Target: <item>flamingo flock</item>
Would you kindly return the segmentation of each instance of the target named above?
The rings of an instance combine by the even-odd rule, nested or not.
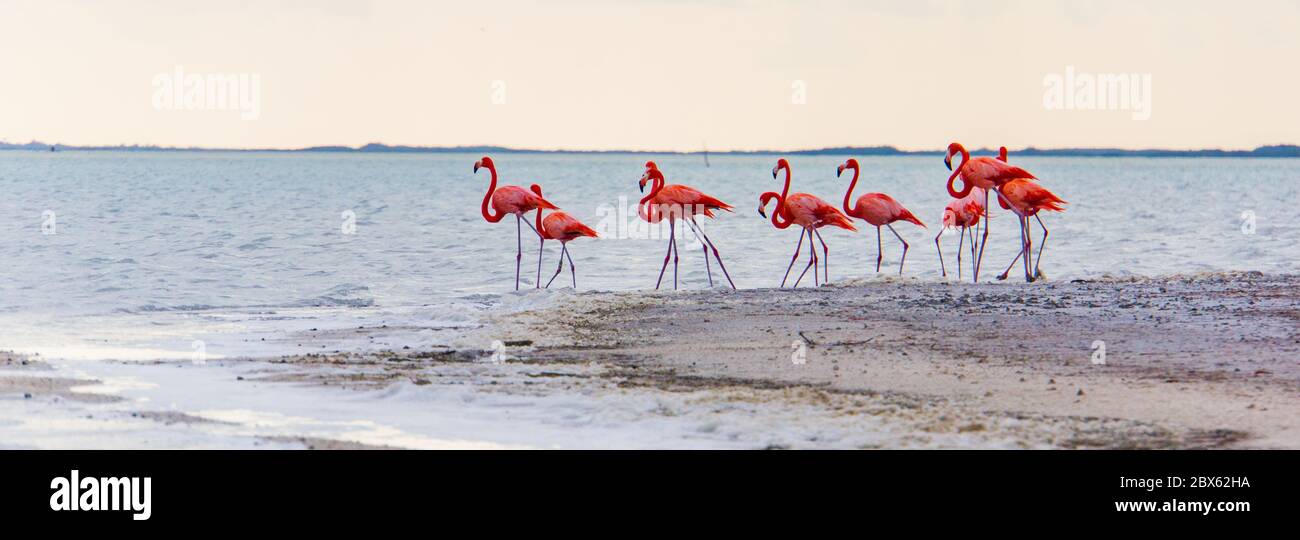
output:
[[[1021,238],[1017,255],[997,279],[1004,280],[1018,262],[1022,262],[1027,283],[1044,278],[1040,266],[1048,233],[1041,211],[1063,212],[1065,201],[1041,185],[1033,173],[1009,163],[1007,148],[1000,148],[998,157],[972,157],[962,144],[954,142],[949,145],[943,162],[951,172],[945,187],[952,199],[943,210],[939,232],[934,239],[943,277],[948,276],[939,239],[948,228],[958,232],[957,279],[962,280],[962,255],[968,240],[972,281],[978,284],[983,254],[989,237],[990,199],[995,198],[1001,207],[1016,215]],[[903,246],[897,273],[902,274],[910,245],[893,225],[904,222],[926,229],[926,225],[902,204],[886,193],[867,193],[852,199],[862,172],[859,161],[850,158],[836,168],[836,177],[852,172],[840,209],[811,193],[791,192],[792,170],[788,159],[780,158],[771,172],[774,180],[785,174],[781,192],[769,191],[759,195],[758,213],[779,230],[796,225],[802,231],[779,287],[785,288],[791,272],[802,254],[804,239],[809,243],[807,263],[790,288],[797,288],[811,269],[814,287],[829,282],[829,248],[819,229],[830,227],[856,233],[855,218],[875,227],[877,235],[876,272],[880,273],[884,250],[883,228],[887,228]],[[544,197],[541,186],[533,183],[527,190],[517,186],[498,186],[498,172],[492,159],[486,156],[474,163],[474,173],[486,167],[492,175],[480,209],[484,219],[495,224],[511,213],[516,217],[517,241],[515,287],[519,291],[523,246],[522,225],[528,225],[540,240],[535,288],[549,288],[569,261],[572,287],[577,288],[576,268],[567,243],[582,237],[598,237],[598,233]],[[654,161],[647,161],[637,186],[644,195],[637,203],[637,217],[651,224],[669,223],[668,245],[654,288],[660,289],[670,260],[673,264],[673,288],[677,290],[679,255],[676,236],[676,225],[680,220],[700,241],[710,288],[714,286],[712,264],[714,260],[730,288],[737,288],[714,242],[707,236],[697,218],[701,216],[716,220],[718,211],[733,212],[735,207],[694,187],[667,183],[665,176]],[[542,286],[541,270],[546,240],[557,240],[561,245],[556,273]],[[1036,255],[1034,251],[1030,219],[1036,220],[1042,232]],[[775,201],[770,217],[766,207]],[[534,224],[526,216],[535,211]],[[961,190],[955,189],[955,181],[961,180]],[[960,159],[954,168],[954,156]]]

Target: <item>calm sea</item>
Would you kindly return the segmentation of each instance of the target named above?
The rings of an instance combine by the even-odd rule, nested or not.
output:
[[[0,151],[0,157],[0,348],[67,358],[127,358],[259,355],[293,352],[303,346],[265,336],[373,324],[411,324],[437,330],[471,323],[477,309],[513,299],[516,234],[513,217],[491,225],[478,215],[489,174],[470,172],[477,155],[426,155]],[[1067,212],[1044,217],[1051,233],[1041,268],[1052,280],[1250,270],[1281,274],[1300,272],[1300,159],[1016,158],[1011,161],[1028,169],[1070,204]],[[643,162],[655,158],[671,183],[687,183],[737,206],[735,212],[704,223],[739,288],[777,286],[800,234],[796,229],[777,230],[755,213],[758,193],[781,188],[769,173],[777,156],[712,156],[708,168],[699,156],[501,154],[494,157],[505,184],[541,183],[548,198],[607,237],[574,241],[570,247],[582,290],[634,290],[654,287],[667,239],[637,222],[634,209]],[[907,277],[940,281],[934,238],[947,197],[943,184],[948,174],[939,157],[862,157],[863,175],[855,195],[877,190],[893,196],[931,226],[895,225],[912,245],[907,262]],[[863,222],[861,232],[828,230],[831,280],[875,279],[876,233]],[[849,181],[834,174],[842,156],[793,157],[794,190],[815,194],[838,206]],[[1009,263],[1020,242],[1009,213],[994,217],[984,273],[991,278]],[[707,287],[700,247],[687,235],[680,240],[682,288]],[[439,332],[431,331],[382,343],[337,341],[327,347],[346,348],[438,343]],[[531,288],[537,268],[537,242],[524,236],[524,285]],[[884,272],[894,273],[902,249],[886,230]],[[952,232],[943,238],[948,269],[954,269],[957,238]],[[542,280],[553,274],[559,245],[548,243]],[[568,285],[567,271],[555,284]]]

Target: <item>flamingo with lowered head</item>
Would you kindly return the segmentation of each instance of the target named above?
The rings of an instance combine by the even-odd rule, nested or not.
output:
[[[694,217],[698,215],[715,218],[714,210],[734,211],[731,205],[689,186],[678,184],[667,184],[663,175],[654,161],[647,161],[645,171],[639,182],[640,188],[644,193],[646,182],[652,182],[651,191],[639,201],[637,209],[640,217],[650,223],[659,223],[666,217],[670,223],[669,246],[656,285],[656,290],[660,287],[670,255],[674,264],[674,289],[677,288],[678,259],[675,238],[675,220],[681,218],[701,240],[710,288],[713,284],[709,255],[711,250],[729,284],[735,289],[734,285],[716,247],[707,236]]]
[[[813,241],[814,235],[822,243],[825,258],[828,262],[828,248],[817,229],[829,225],[852,231],[856,231],[851,219],[834,206],[815,196],[805,193],[789,193],[791,181],[791,170],[788,161],[782,157],[771,172],[774,180],[781,170],[785,171],[784,187],[781,193],[765,192],[760,197],[759,214],[766,218],[765,206],[773,199],[777,200],[776,207],[771,217],[772,224],[779,229],[785,229],[795,223],[804,229],[781,284],[783,288],[794,263],[797,260],[805,235],[810,243],[810,261],[792,287],[797,287],[809,268],[813,268],[815,286],[817,282],[817,266],[818,260]],[[828,263],[825,270],[826,281],[829,281]]]
[[[1021,250],[1003,273],[997,276],[997,280],[1005,280],[1011,268],[1023,257],[1025,261],[1026,281],[1032,282],[1042,277],[1039,265],[1047,237],[1049,233],[1038,213],[1043,210],[1060,212],[1065,210],[1060,205],[1068,203],[1045,188],[1026,179],[1017,179],[1002,184],[999,202],[1003,208],[1011,210],[1018,215],[1021,229],[1022,241]],[[1032,215],[1038,222],[1043,231],[1038,254],[1034,257],[1032,274],[1030,270],[1030,256],[1032,252],[1032,238],[1030,234],[1029,219]],[[999,160],[1006,162],[1009,154],[1004,146],[999,149]]]
[[[947,185],[948,192],[953,198],[960,199],[970,194],[975,187],[985,189],[983,234],[979,247],[979,254],[975,262],[974,281],[978,283],[978,274],[988,234],[988,190],[998,193],[998,188],[1005,183],[1015,179],[1035,179],[1034,175],[1025,170],[994,158],[982,156],[972,158],[967,150],[960,143],[954,142],[949,145],[944,161],[946,166],[953,171],[948,180]],[[963,188],[960,192],[954,189],[953,182],[959,175],[963,182]],[[960,154],[961,160],[955,170],[952,165],[952,156]]]
[[[907,221],[925,228],[924,224],[909,211],[890,196],[882,193],[867,193],[857,199],[854,206],[850,208],[849,203],[853,191],[859,178],[860,167],[856,159],[851,158],[837,168],[837,178],[847,169],[852,169],[854,175],[844,196],[843,209],[846,214],[866,221],[877,228],[878,244],[878,254],[876,272],[880,272],[880,265],[883,258],[883,246],[881,236],[881,226],[888,227],[903,245],[903,253],[900,263],[899,274],[902,274],[909,245],[892,226],[892,222]]]
[[[961,279],[962,264],[961,260],[964,242],[969,235],[971,242],[971,257],[973,266],[975,257],[976,243],[972,228],[978,225],[983,209],[983,189],[975,188],[965,198],[951,200],[943,211],[941,231],[935,237],[936,247],[939,253],[942,274],[946,277],[946,270],[940,244],[940,238],[945,229],[952,228],[959,230],[959,242],[957,258],[958,268],[958,278]]]
[[[556,272],[544,287],[547,288],[562,271],[563,265],[566,258],[569,262],[573,286],[576,290],[576,270],[570,254],[567,250],[567,243],[577,238],[584,237],[598,237],[597,233],[567,213],[557,209],[543,219],[543,208],[538,208],[536,216],[536,229],[541,237],[543,248],[545,240],[557,240],[561,243],[562,247]],[[542,187],[537,184],[532,184],[529,189],[539,197],[542,197]],[[541,256],[539,253],[539,272]]]
[[[540,238],[541,233],[522,216],[528,212],[541,208],[558,209],[555,205],[536,194],[517,186],[505,186],[497,187],[498,174],[493,161],[490,157],[485,156],[473,164],[475,174],[481,168],[487,168],[491,174],[491,181],[481,205],[481,212],[484,219],[491,223],[496,223],[503,219],[505,215],[513,214],[517,221],[517,245],[515,290],[519,290],[519,282],[522,253],[522,236],[520,223],[527,224]],[[539,278],[540,276],[540,260],[539,262]]]

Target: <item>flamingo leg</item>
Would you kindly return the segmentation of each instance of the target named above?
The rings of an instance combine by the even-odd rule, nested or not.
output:
[[[1031,275],[1030,270],[1034,264],[1030,259],[1030,255],[1034,255],[1034,237],[1030,236],[1030,219],[1023,216],[1021,220],[1024,227],[1024,281],[1030,282],[1034,282],[1034,276]]]
[[[706,272],[708,279],[710,289],[714,286],[712,278],[711,269],[711,263],[709,257],[708,248],[707,244],[701,242],[702,246],[702,253],[704,257],[706,264]]]
[[[790,263],[788,266],[787,271],[781,283],[781,287],[784,288],[790,272],[801,251],[802,243],[806,234],[801,233],[801,235],[795,251]]]
[[[708,277],[710,289],[713,287],[713,282],[711,274],[711,269],[709,257],[709,245],[704,239],[697,223],[692,219],[686,219],[685,222],[697,239],[701,241],[704,258],[706,265],[706,270]]]
[[[1043,230],[1043,238],[1039,243],[1039,256],[1034,257],[1034,278],[1043,277],[1043,272],[1039,272],[1039,264],[1043,263],[1043,250],[1048,244],[1048,226],[1043,224],[1043,217],[1039,217],[1036,212],[1033,219],[1039,221],[1039,225]]]
[[[670,220],[670,241],[673,247],[674,280],[674,290],[678,290],[678,277],[679,255],[679,251],[676,245],[675,230],[675,221]]]
[[[1005,280],[1008,276],[1010,270],[1014,267],[1017,262],[1019,262],[1023,255],[1023,249],[1021,252],[1017,252],[1016,256],[1003,273],[999,274],[995,279],[1001,280]]]
[[[817,271],[815,268],[817,260],[813,238],[813,233],[809,230],[805,230],[805,235],[809,238],[810,248],[810,261],[798,278],[792,288],[797,288],[800,282],[810,268],[814,268],[814,279],[816,285],[817,275]]]
[[[544,253],[544,248],[545,238],[539,240],[539,250],[537,270],[537,276],[535,282],[535,288],[541,288],[540,280],[542,261]]]
[[[1016,263],[1020,261],[1025,254],[1024,249],[1026,220],[1023,218],[1018,218],[1020,223],[1022,238],[1022,249],[1016,256],[1003,273],[999,274],[995,279],[1004,280],[1008,277],[1010,269],[1014,267]]]
[[[946,268],[944,265],[943,256],[940,244],[940,238],[943,233],[943,229],[941,229],[934,239],[941,263],[941,272],[943,277],[946,277]],[[959,249],[958,254],[960,257],[960,250],[961,248],[959,243]]]
[[[900,268],[899,273],[901,276],[903,272],[903,268],[908,250],[910,246],[896,231],[892,226],[892,224],[885,224],[891,231],[900,241],[903,245],[903,252],[902,257],[900,260]]]
[[[878,256],[877,263],[876,272],[879,273],[881,264],[883,257],[883,246],[881,238],[881,231],[879,226],[877,226],[878,240]]]
[[[539,238],[539,251],[537,277],[535,283],[535,288],[540,288],[541,284],[540,285],[541,268],[545,238],[527,219],[523,219],[522,223],[529,226]]]
[[[562,253],[569,262],[573,286],[576,291],[576,269],[571,257],[571,255],[567,250],[567,245],[564,245],[562,249]]]
[[[979,249],[979,255],[974,261],[974,274],[973,279],[975,283],[978,283],[979,271],[982,261],[982,257],[987,239],[988,235],[989,216],[988,197],[988,190],[986,190],[984,200],[984,217],[983,236],[980,242]]]
[[[958,272],[958,278],[961,279],[962,265],[961,260],[964,243],[967,235],[968,229],[967,227],[962,227],[959,231],[959,245],[957,254]]]
[[[519,214],[516,214],[517,224],[517,245],[516,268],[516,277],[515,290],[519,291],[522,251],[522,234],[521,232],[522,228],[520,224],[522,220]]]
[[[1035,254],[1032,250],[1032,240],[1030,237],[1030,219],[1027,217],[1021,217],[1021,249],[1024,253],[1024,281],[1029,282],[1034,282],[1034,276],[1030,276],[1030,255]]]
[[[816,257],[815,253],[814,234],[816,230],[815,228],[809,230],[809,236],[810,250],[813,260],[813,268],[814,283],[815,287],[821,285],[818,283],[819,277],[818,273],[821,262],[820,258]]]
[[[824,254],[823,260],[821,261],[824,271],[824,276],[823,283],[829,284],[829,264],[828,247],[824,240],[820,235],[819,231],[814,227],[813,232],[823,248]]]
[[[971,254],[970,259],[972,262],[972,267],[973,267],[976,254],[976,245],[977,243],[975,235],[975,228],[967,228],[968,234],[971,244],[970,250]]]
[[[1016,256],[1003,273],[999,274],[995,279],[1001,280],[1005,280],[1008,276],[1010,269],[1013,268],[1016,263],[1019,262],[1023,254],[1018,252]]]
[[[555,273],[545,286],[548,290],[554,280],[562,271],[564,262],[564,258],[565,250],[562,243],[562,250],[559,256],[559,263],[557,269]]]
[[[661,272],[657,281],[655,289],[658,290],[662,281],[665,272],[667,264],[673,252],[674,245],[670,237],[670,239],[663,263],[661,267]]]
[[[709,247],[713,252],[714,256],[728,281],[735,290],[736,288],[727,271],[723,263],[719,253],[716,247],[707,236],[700,225],[692,219],[691,221]],[[707,253],[706,255],[706,262],[707,260]]]
[[[537,229],[528,219],[525,218],[521,220],[523,224],[529,226],[531,230],[540,237],[542,236],[540,232]]]

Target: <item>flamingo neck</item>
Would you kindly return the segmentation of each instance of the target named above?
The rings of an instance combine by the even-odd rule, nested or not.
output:
[[[496,188],[498,180],[497,172],[494,165],[489,165],[488,168],[491,175],[491,179],[489,187],[483,199],[481,207],[481,213],[486,220],[493,223],[499,222],[504,217],[505,213],[492,214],[490,206],[490,200]]]
[[[551,238],[543,227],[543,213],[545,209],[540,206],[536,210],[536,229],[538,234],[544,239],[551,239]],[[537,193],[538,197],[542,197],[541,193]]]
[[[947,192],[954,198],[961,199],[970,194],[973,185],[967,179],[963,178],[963,188],[960,192],[954,189],[954,181],[960,174],[964,166],[970,158],[969,153],[964,147],[958,146],[960,153],[961,160],[957,166],[953,168],[953,172],[950,176],[947,182]]]
[[[857,215],[856,208],[850,210],[850,205],[851,195],[859,178],[859,167],[853,167],[853,176],[849,186],[844,197],[843,204],[843,208],[845,212],[851,215]]]
[[[653,181],[651,190],[639,201],[637,209],[639,217],[648,221],[650,220],[648,213],[649,202],[658,195],[665,185],[665,181],[661,175],[652,175],[651,179]]]
[[[777,199],[777,207],[771,218],[773,225],[783,229],[788,227],[793,223],[792,219],[788,216],[786,209],[786,200],[791,183],[792,172],[788,163],[785,168],[785,178],[783,188]]]
[[[779,229],[784,229],[789,227],[791,222],[787,221],[782,223],[778,221],[777,217],[781,210],[780,194],[773,192],[765,192],[760,197],[760,208],[765,208],[769,201],[773,199],[778,199],[778,206],[773,212],[770,219],[773,225]]]

